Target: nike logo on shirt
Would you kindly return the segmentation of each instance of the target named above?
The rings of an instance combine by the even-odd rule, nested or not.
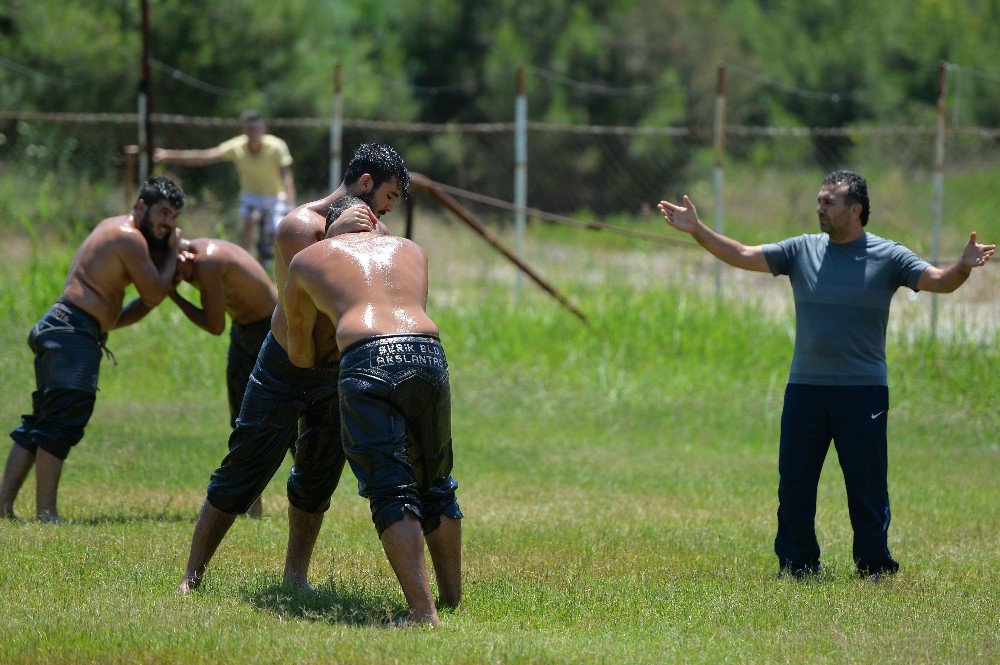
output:
[[[875,419],[883,413],[885,412],[883,411],[881,411],[877,413],[871,415],[871,419],[873,420]]]

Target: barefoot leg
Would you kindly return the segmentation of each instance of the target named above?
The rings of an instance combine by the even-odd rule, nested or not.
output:
[[[35,461],[35,453],[17,444],[13,444],[7,459],[0,488],[0,518],[11,520],[18,519],[13,509],[15,500],[23,484]]]
[[[226,513],[217,509],[206,500],[199,515],[195,528],[192,540],[188,563],[181,583],[177,590],[179,594],[184,594],[198,587],[203,579],[205,570],[220,543],[236,519],[236,515]]]
[[[424,553],[424,539],[420,521],[411,513],[405,511],[403,519],[393,523],[383,531],[381,538],[383,548],[400,584],[410,612],[403,623],[423,623],[435,626],[441,624],[431,594]]]
[[[289,535],[284,574],[284,582],[293,584],[305,591],[312,591],[312,587],[308,583],[307,576],[312,554],[324,517],[324,513],[307,513],[290,504],[288,508],[289,524]]]

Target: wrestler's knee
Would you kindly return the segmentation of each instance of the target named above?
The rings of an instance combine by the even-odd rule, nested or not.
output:
[[[261,494],[257,484],[251,478],[241,483],[234,483],[229,478],[220,477],[217,471],[212,477],[207,492],[207,499],[210,504],[220,511],[234,515],[240,515],[245,514]]]
[[[333,492],[332,488],[324,488],[310,491],[309,486],[298,482],[294,482],[294,478],[290,476],[287,486],[287,497],[290,504],[299,510],[308,513],[324,513],[329,509]]]
[[[310,513],[321,513],[329,509],[331,497],[339,485],[345,463],[342,447],[328,443],[325,447],[327,452],[323,455],[307,454],[300,444],[296,443],[295,460],[286,487],[289,503],[300,510]]]
[[[216,509],[224,513],[232,515],[241,515],[246,514],[250,507],[256,499],[252,500],[248,503],[232,495],[213,492],[210,487],[207,497],[207,501]]]
[[[71,449],[83,438],[85,429],[93,412],[97,394],[87,391],[65,388],[45,390],[41,414],[36,419],[24,420],[24,424],[11,434],[15,442],[29,450],[40,448],[61,460],[66,460]]]
[[[425,536],[432,533],[441,525],[441,517],[449,517],[453,519],[459,520],[465,517],[458,505],[458,500],[453,493],[450,499],[439,501],[424,502],[424,517],[420,520],[420,524],[423,528]]]
[[[385,530],[393,524],[404,519],[407,511],[419,519],[423,524],[424,517],[419,504],[393,500],[381,502],[376,499],[371,500],[372,519],[380,538]]]
[[[208,489],[208,500],[217,509],[232,514],[244,514],[260,496],[282,463],[294,434],[292,427],[274,427],[246,425],[238,422],[237,427],[230,435],[229,452],[218,469],[212,474]]]

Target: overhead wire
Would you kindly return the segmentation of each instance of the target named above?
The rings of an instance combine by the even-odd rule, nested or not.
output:
[[[150,63],[153,68],[170,75],[173,79],[189,86],[218,96],[229,97],[240,97],[245,96],[245,93],[231,89],[218,86],[202,81],[172,66],[155,59],[151,59]]]
[[[994,82],[1000,83],[1000,75],[994,74],[973,68],[959,65],[952,63],[945,63],[945,69],[958,72],[965,74],[968,74],[974,77]]]
[[[757,82],[793,95],[809,99],[838,103],[848,99],[857,99],[860,95],[855,91],[830,93],[804,89],[799,87],[784,83],[775,79],[762,75],[752,70],[736,65],[727,64],[725,70],[737,73]]]
[[[530,70],[542,78],[557,83],[561,84],[580,92],[609,96],[625,96],[646,95],[668,87],[672,87],[676,84],[670,83],[624,87],[619,87],[602,84],[597,84],[580,81],[559,73],[537,66],[531,66]]]
[[[32,69],[3,56],[0,56],[0,66],[43,82],[64,86],[70,86],[74,84],[72,80],[59,77],[55,77]]]

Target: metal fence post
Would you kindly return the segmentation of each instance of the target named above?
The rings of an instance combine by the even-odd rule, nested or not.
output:
[[[151,52],[151,38],[149,26],[149,12],[147,0],[141,0],[141,7],[142,49],[140,67],[140,80],[137,104],[138,124],[138,139],[140,153],[139,166],[139,181],[141,186],[153,171],[153,135],[151,119],[152,107],[152,86],[150,66]]]
[[[947,62],[942,61],[939,66],[935,152],[933,183],[932,216],[933,222],[931,254],[932,263],[937,264],[939,259],[941,226],[943,215],[943,192],[946,134],[946,106]],[[938,297],[936,293],[931,293],[931,338],[936,339],[938,313]]]
[[[334,85],[333,108],[330,129],[330,154],[329,177],[329,191],[334,191],[339,185],[341,181],[343,112],[343,104],[341,84],[341,63],[338,59],[334,67]]]
[[[409,197],[405,199],[406,211],[405,236],[408,239],[412,240],[413,238],[415,218],[415,210],[417,197],[417,193],[414,190]]]
[[[515,148],[514,203],[518,208],[515,214],[515,251],[518,258],[523,258],[524,250],[524,239],[526,220],[525,209],[527,205],[527,135],[526,131],[527,119],[527,101],[525,89],[525,73],[523,64],[518,67],[517,90],[517,95],[515,107]],[[519,297],[522,279],[520,272],[515,275],[515,302]]]
[[[725,86],[725,63],[720,63],[717,68],[717,83],[713,129],[715,153],[715,163],[713,175],[713,185],[715,201],[714,218],[714,229],[721,235],[724,231],[724,162],[725,140],[725,113],[726,109]],[[722,265],[721,261],[714,261],[716,294],[721,296],[722,277]]]
[[[123,152],[123,172],[125,199],[125,205],[126,209],[130,209],[135,202],[134,196],[136,184],[135,173],[135,151],[134,153],[131,146],[126,146]]]
[[[145,156],[148,150],[146,128],[143,119],[146,114],[146,94],[143,89],[145,84],[140,82],[140,89],[137,102],[138,128],[138,141],[139,157],[138,172],[139,174],[138,183],[144,183],[148,175]]]

